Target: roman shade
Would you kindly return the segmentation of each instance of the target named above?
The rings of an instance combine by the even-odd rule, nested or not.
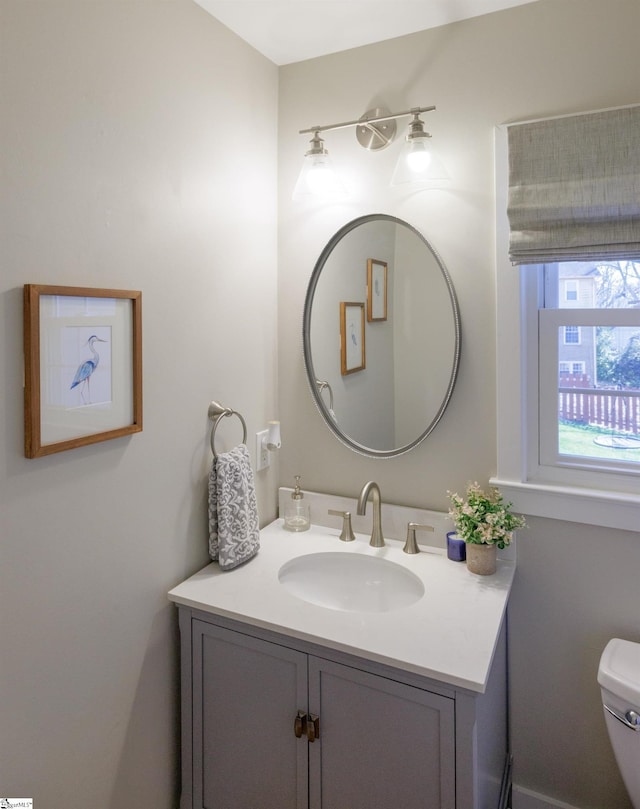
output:
[[[510,226],[510,258],[516,265],[558,261],[638,258],[640,254],[640,104],[629,107],[518,124],[508,125],[509,171],[508,215]]]

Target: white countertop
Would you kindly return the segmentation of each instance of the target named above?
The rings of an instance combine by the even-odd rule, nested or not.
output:
[[[506,607],[515,569],[514,562],[499,560],[496,574],[485,577],[468,573],[465,564],[449,561],[443,549],[423,547],[418,555],[402,553],[403,542],[387,538],[385,548],[370,548],[368,535],[356,534],[356,542],[339,541],[339,529],[314,525],[308,532],[292,533],[282,528],[282,519],[261,530],[261,547],[256,557],[234,570],[223,572],[214,562],[170,591],[169,599],[175,603],[226,617],[435,679],[445,684],[477,692],[484,692]],[[425,595],[414,604],[387,612],[349,612],[330,609],[309,603],[289,593],[279,582],[278,571],[283,564],[294,557],[317,552],[361,553],[383,558],[403,566],[421,578],[425,588]]]

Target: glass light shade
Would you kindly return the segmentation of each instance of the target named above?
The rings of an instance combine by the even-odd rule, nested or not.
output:
[[[420,173],[426,171],[431,161],[431,154],[425,139],[420,138],[413,141],[409,144],[409,149],[405,156],[409,170],[415,173]]]
[[[306,155],[293,195],[294,200],[303,197],[329,198],[333,199],[340,198],[346,195],[346,190],[335,171],[328,154],[326,152]]]
[[[393,186],[405,183],[425,184],[431,187],[439,187],[447,184],[450,178],[442,163],[431,147],[429,138],[426,134],[424,137],[414,137],[406,141],[399,156],[391,181]]]

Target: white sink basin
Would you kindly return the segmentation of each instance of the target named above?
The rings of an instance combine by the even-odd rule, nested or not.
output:
[[[294,558],[283,564],[278,573],[279,582],[293,595],[310,603],[334,610],[358,612],[386,612],[408,606],[418,601],[424,594],[424,587],[420,578],[399,564],[380,558],[357,553],[341,552],[327,552],[306,555]]]

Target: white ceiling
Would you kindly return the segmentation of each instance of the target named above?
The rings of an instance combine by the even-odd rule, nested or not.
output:
[[[277,65],[283,65],[352,48],[504,9],[537,1],[533,0],[194,0],[202,7]]]

